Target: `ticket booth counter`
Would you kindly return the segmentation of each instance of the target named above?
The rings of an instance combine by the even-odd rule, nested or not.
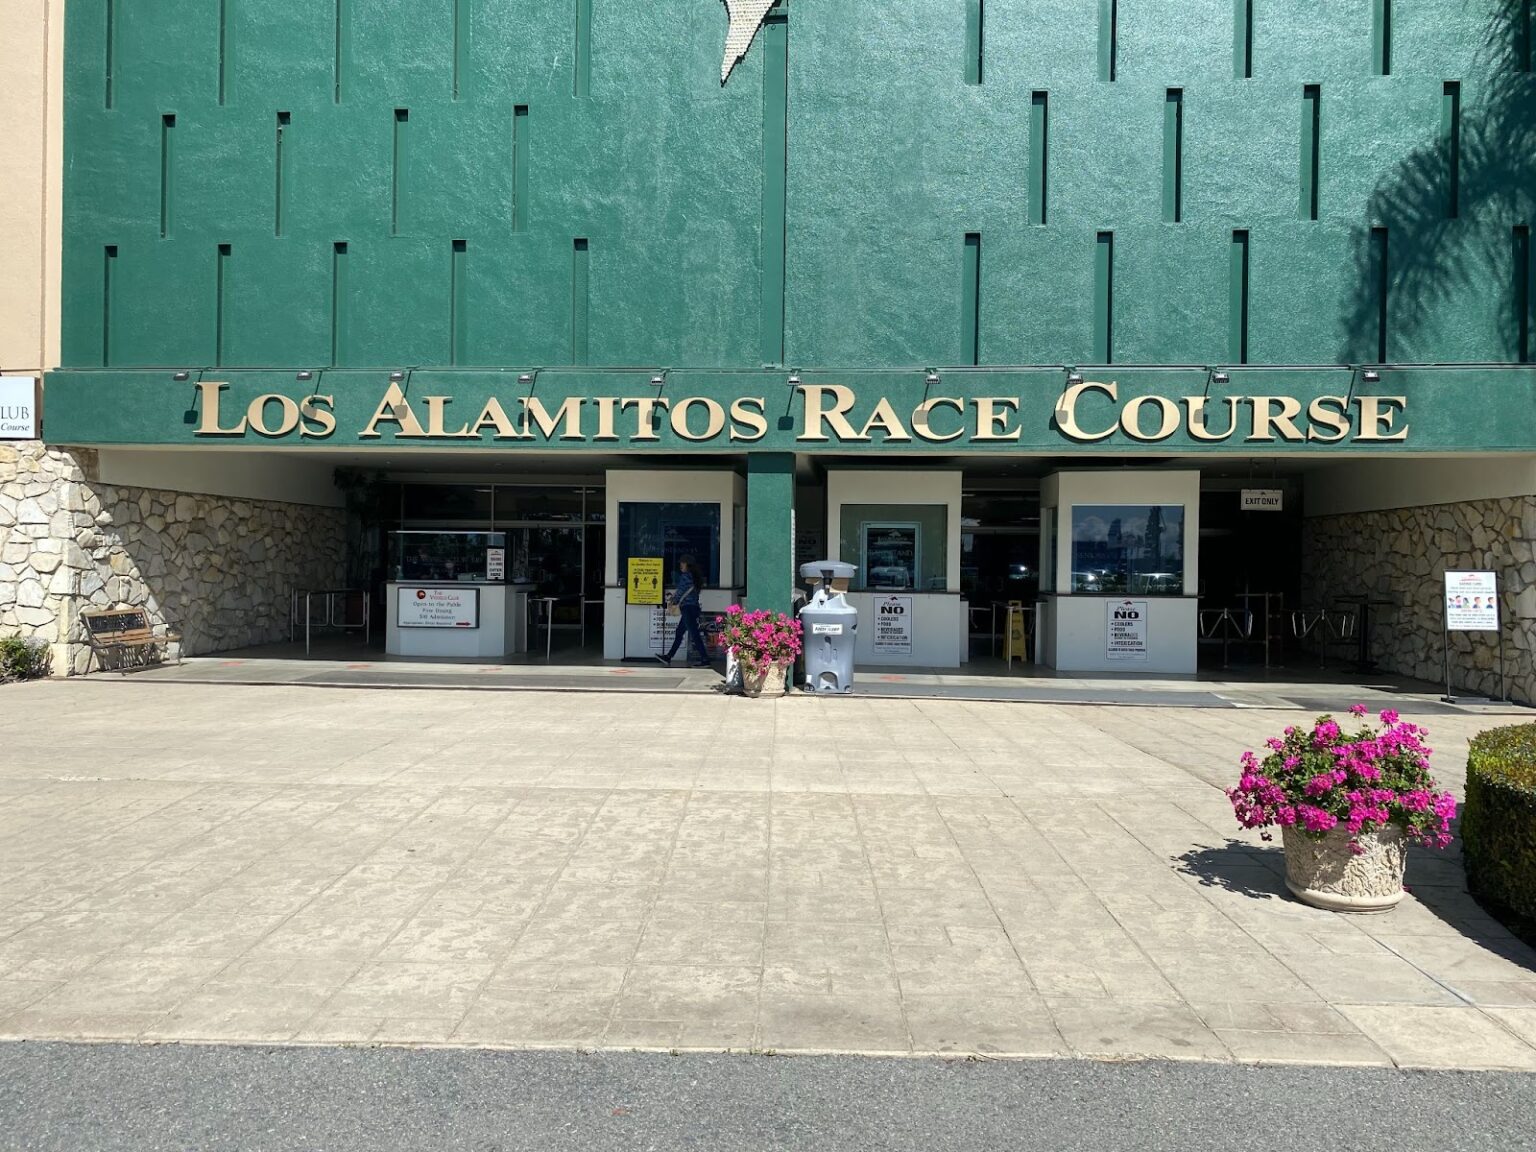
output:
[[[1192,675],[1196,672],[1198,633],[1197,595],[1199,512],[1199,472],[1126,469],[1107,472],[1059,472],[1046,477],[1041,488],[1041,588],[1039,648],[1042,662],[1062,672],[1103,672]]]
[[[961,472],[874,470],[829,470],[827,475],[828,539],[835,545],[834,558],[858,566],[846,599],[860,612],[854,661],[861,666],[959,668],[967,655],[968,629],[966,606],[960,593],[961,529]]]
[[[429,531],[401,531],[390,535],[390,580],[386,585],[386,654],[393,656],[442,659],[493,660],[528,651],[528,598],[537,585],[507,580],[505,535],[501,533]]]
[[[745,572],[745,480],[733,470],[643,470],[608,471],[606,487],[608,533],[606,538],[603,655],[608,660],[644,658],[663,653],[672,641],[678,618],[667,616],[660,600],[675,586],[679,559],[690,555],[703,577],[702,608],[706,618],[740,602]],[[632,560],[639,560],[645,575],[645,591],[629,588]],[[652,570],[659,572],[659,587],[650,587]]]

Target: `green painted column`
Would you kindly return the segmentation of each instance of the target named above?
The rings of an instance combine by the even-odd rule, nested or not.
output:
[[[769,609],[786,612],[791,608],[793,589],[794,454],[790,453],[761,452],[748,454],[746,516],[746,606],[750,609]]]

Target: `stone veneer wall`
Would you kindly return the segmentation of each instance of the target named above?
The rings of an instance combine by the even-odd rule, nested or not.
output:
[[[1396,608],[1373,610],[1371,653],[1381,669],[1437,683],[1444,683],[1443,572],[1448,569],[1494,570],[1499,574],[1507,692],[1514,701],[1536,703],[1536,497],[1518,496],[1459,503],[1390,509],[1309,519],[1304,524],[1302,601],[1322,605],[1337,596],[1365,592],[1393,600]],[[1498,693],[1498,639],[1495,633],[1452,633],[1451,676],[1454,688],[1491,696]]]
[[[345,515],[342,509],[103,484],[94,480],[95,454],[85,450],[65,451],[34,442],[0,445],[0,634],[34,635],[54,645],[55,671],[74,674],[83,671],[88,656],[78,616],[87,607],[144,607],[160,631],[179,632],[182,654],[203,653],[287,639],[290,589],[342,587],[344,574]]]

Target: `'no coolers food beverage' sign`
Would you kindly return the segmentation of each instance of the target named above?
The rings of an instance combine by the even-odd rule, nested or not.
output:
[[[1148,601],[1110,601],[1106,606],[1107,616],[1106,658],[1110,660],[1145,661],[1148,657],[1148,638],[1147,633]]]

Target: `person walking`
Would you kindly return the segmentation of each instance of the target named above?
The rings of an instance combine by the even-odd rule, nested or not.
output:
[[[664,655],[657,655],[656,660],[669,667],[686,636],[689,642],[690,654],[697,653],[690,661],[690,667],[710,667],[708,651],[700,629],[702,580],[692,557],[685,554],[678,561],[679,571],[675,587],[668,597],[670,603],[678,610],[680,617],[670,650]]]

